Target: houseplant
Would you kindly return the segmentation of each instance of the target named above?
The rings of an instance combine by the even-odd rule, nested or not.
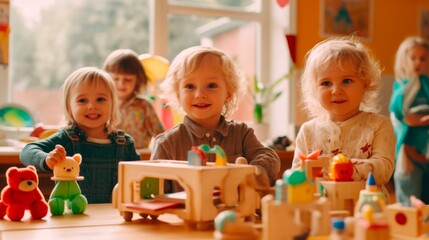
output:
[[[261,81],[254,75],[253,82],[253,90],[249,88],[250,93],[253,98],[254,104],[253,111],[254,121],[257,125],[263,123],[266,109],[269,105],[271,103],[277,99],[282,95],[282,90],[276,90],[275,88],[283,81],[290,78],[292,71],[291,69],[289,72],[281,76],[277,79],[270,83],[265,84]]]

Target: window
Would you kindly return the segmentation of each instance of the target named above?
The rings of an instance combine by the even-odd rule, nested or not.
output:
[[[131,48],[140,54],[151,53],[164,56],[171,61],[178,52],[187,47],[199,44],[209,44],[223,49],[236,59],[251,79],[255,74],[268,80],[273,71],[270,64],[272,51],[270,46],[271,30],[269,12],[273,5],[272,1],[250,0],[111,0],[99,2],[91,0],[78,0],[74,1],[52,0],[11,0],[11,20],[10,63],[8,68],[9,84],[8,99],[31,109],[38,120],[46,124],[60,124],[63,118],[61,88],[63,81],[75,69],[85,66],[96,66],[101,67],[105,57],[112,51],[118,48]],[[232,118],[248,121],[252,120],[250,98],[244,98],[239,112]],[[280,66],[281,72],[272,78],[285,73],[287,67]]]
[[[62,83],[71,72],[80,67],[87,66],[96,66],[101,67],[105,57],[113,50],[119,48],[131,48],[140,53],[148,52],[149,41],[148,30],[148,1],[130,0],[125,1],[117,0],[103,1],[104,5],[92,0],[66,1],[58,0],[34,0],[30,2],[26,0],[11,0],[11,49],[9,74],[11,81],[11,101],[21,104],[32,110],[36,117],[45,124],[59,124],[63,118],[61,89]]]

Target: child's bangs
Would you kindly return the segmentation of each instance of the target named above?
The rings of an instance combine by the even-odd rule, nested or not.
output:
[[[83,85],[92,88],[96,88],[102,86],[108,87],[107,80],[98,74],[90,74],[83,77],[82,81],[80,81],[80,85]]]

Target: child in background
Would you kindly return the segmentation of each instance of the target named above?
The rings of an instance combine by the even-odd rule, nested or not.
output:
[[[391,119],[394,126],[397,141],[396,144],[396,161],[394,177],[395,189],[396,197],[399,202],[409,202],[410,196],[413,195],[423,201],[424,203],[429,204],[429,185],[422,182],[429,182],[429,80],[428,76],[429,70],[428,64],[429,50],[429,42],[419,37],[408,37],[402,42],[397,51],[394,68],[395,74],[395,81],[393,87],[392,97],[390,103]]]
[[[139,95],[146,86],[148,80],[143,67],[137,55],[133,50],[127,49],[118,49],[109,54],[104,63],[103,68],[112,75],[119,99],[120,111],[122,117],[118,126],[119,129],[123,129],[126,133],[131,135],[134,139],[136,148],[147,148],[152,138],[164,131],[164,129],[157,115],[155,110],[149,101],[139,96]]]
[[[395,137],[389,118],[376,113],[377,107],[375,102],[380,84],[381,71],[378,63],[371,56],[368,49],[354,37],[328,39],[317,44],[306,54],[306,62],[302,77],[302,83],[301,90],[305,107],[312,119],[302,125],[296,139],[296,147],[293,161],[292,170],[300,167],[301,161],[299,157],[300,153],[307,155],[316,150],[321,150],[321,156],[331,157],[340,153],[351,159],[354,166],[353,181],[366,181],[368,173],[372,171],[379,188],[388,196],[387,190],[384,185],[388,182],[393,172],[394,147]]]
[[[256,137],[253,130],[244,123],[225,120],[236,108],[238,96],[246,89],[246,81],[232,59],[219,49],[202,46],[195,46],[184,50],[175,58],[171,65],[166,78],[161,84],[162,98],[166,99],[170,105],[186,112],[184,122],[157,136],[154,143],[151,159],[187,160],[187,154],[191,147],[207,143],[211,147],[218,145],[225,151],[229,163],[234,163],[237,157],[243,157],[247,159],[248,163],[257,167],[257,180],[262,184],[268,186],[274,184],[280,165],[279,157],[272,149],[265,147]],[[207,160],[213,162],[215,156],[209,155]],[[175,186],[172,191],[178,191]]]
[[[24,165],[34,165],[38,171],[52,172],[54,165],[66,157],[79,153],[83,156],[80,172],[85,179],[79,183],[83,195],[85,195],[89,203],[106,203],[111,202],[112,191],[118,179],[117,168],[119,161],[139,160],[140,156],[136,152],[133,139],[121,131],[115,131],[115,125],[118,119],[117,100],[115,89],[111,76],[105,71],[91,67],[84,67],[73,72],[65,81],[63,87],[65,116],[67,121],[67,126],[48,138],[35,142],[27,144],[20,153],[20,159]]]

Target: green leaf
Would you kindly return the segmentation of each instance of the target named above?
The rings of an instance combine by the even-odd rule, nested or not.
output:
[[[259,81],[256,75],[253,78],[253,91],[249,86],[248,90],[250,94],[253,98],[255,106],[254,107],[254,118],[255,122],[262,122],[265,108],[272,102],[278,99],[282,95],[282,91],[278,91],[274,92],[274,89],[282,82],[290,78],[290,77],[294,69],[290,69],[290,71],[276,79],[272,82],[265,85],[262,81]]]

